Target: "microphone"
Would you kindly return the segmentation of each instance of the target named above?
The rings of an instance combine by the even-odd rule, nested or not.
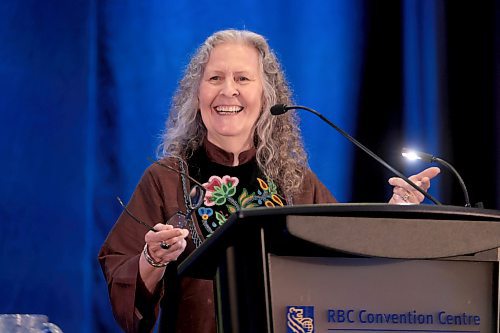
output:
[[[450,170],[454,174],[458,180],[463,192],[465,201],[465,207],[471,207],[468,192],[465,183],[462,178],[458,172],[451,164],[444,160],[440,158],[427,153],[411,150],[403,147],[402,152],[402,156],[403,156],[411,160],[414,160],[418,159],[430,163],[436,162],[444,166]]]
[[[280,115],[286,113],[288,110],[297,108],[294,106],[291,107],[284,104],[277,104],[273,106],[272,106],[270,110],[270,113],[273,115]]]
[[[442,205],[439,201],[412,181],[390,165],[377,155],[362,144],[347,133],[318,112],[310,108],[303,106],[296,105],[290,106],[283,104],[277,104],[271,107],[270,112],[273,115],[280,115],[285,113],[290,110],[295,109],[300,109],[308,111],[314,114],[324,121],[352,143],[385,167],[394,174],[403,180],[422,194],[431,201],[437,205]]]

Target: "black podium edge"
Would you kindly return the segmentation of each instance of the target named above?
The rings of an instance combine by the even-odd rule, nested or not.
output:
[[[500,211],[485,209],[440,205],[402,205],[359,203],[343,204],[300,205],[268,208],[264,207],[241,210],[231,215],[227,222],[220,227],[194,251],[180,263],[177,270],[179,275],[200,277],[200,274],[195,274],[200,265],[214,265],[215,256],[221,248],[231,241],[230,237],[237,225],[249,220],[255,223],[256,218],[265,216],[270,217],[281,217],[289,215],[345,216],[366,217],[375,217],[410,218],[415,215],[419,218],[480,221],[500,221]],[[209,275],[201,278],[212,279]]]

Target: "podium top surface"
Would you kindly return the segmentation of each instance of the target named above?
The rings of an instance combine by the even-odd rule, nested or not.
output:
[[[335,204],[326,204],[316,205],[314,204],[267,208],[263,207],[248,209],[244,209],[237,212],[233,218],[242,218],[258,216],[297,215],[356,216],[401,216],[405,218],[411,218],[413,214],[418,214],[413,216],[432,218],[438,217],[450,219],[485,220],[500,221],[500,211],[487,209],[472,208],[459,206],[439,205],[414,205],[410,204],[406,205],[397,205],[381,203],[337,203]]]
[[[178,267],[178,273],[182,275],[199,276],[207,278],[212,274],[221,251],[235,242],[249,228],[261,228],[273,234],[273,242],[280,242],[277,238],[290,237],[304,240],[304,245],[308,243],[346,253],[364,256],[374,256],[394,258],[433,258],[467,254],[493,248],[500,246],[500,211],[452,206],[368,204],[325,204],[323,205],[303,205],[269,208],[256,208],[242,210],[236,213],[197,249],[186,258]]]

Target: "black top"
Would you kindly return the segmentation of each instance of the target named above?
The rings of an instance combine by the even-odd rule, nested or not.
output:
[[[273,207],[286,205],[286,201],[279,193],[277,186],[271,181],[265,178],[258,167],[255,156],[237,166],[232,166],[220,164],[209,159],[206,149],[200,147],[188,161],[190,176],[202,183],[206,191],[205,199],[201,207],[195,212],[198,222],[198,227],[204,240],[208,237],[229,218],[231,214],[243,208],[249,208],[262,206]]]

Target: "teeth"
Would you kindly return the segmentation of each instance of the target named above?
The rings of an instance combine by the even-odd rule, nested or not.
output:
[[[231,113],[235,113],[239,112],[244,108],[240,106],[230,105],[223,105],[215,107],[215,110],[218,112]]]

